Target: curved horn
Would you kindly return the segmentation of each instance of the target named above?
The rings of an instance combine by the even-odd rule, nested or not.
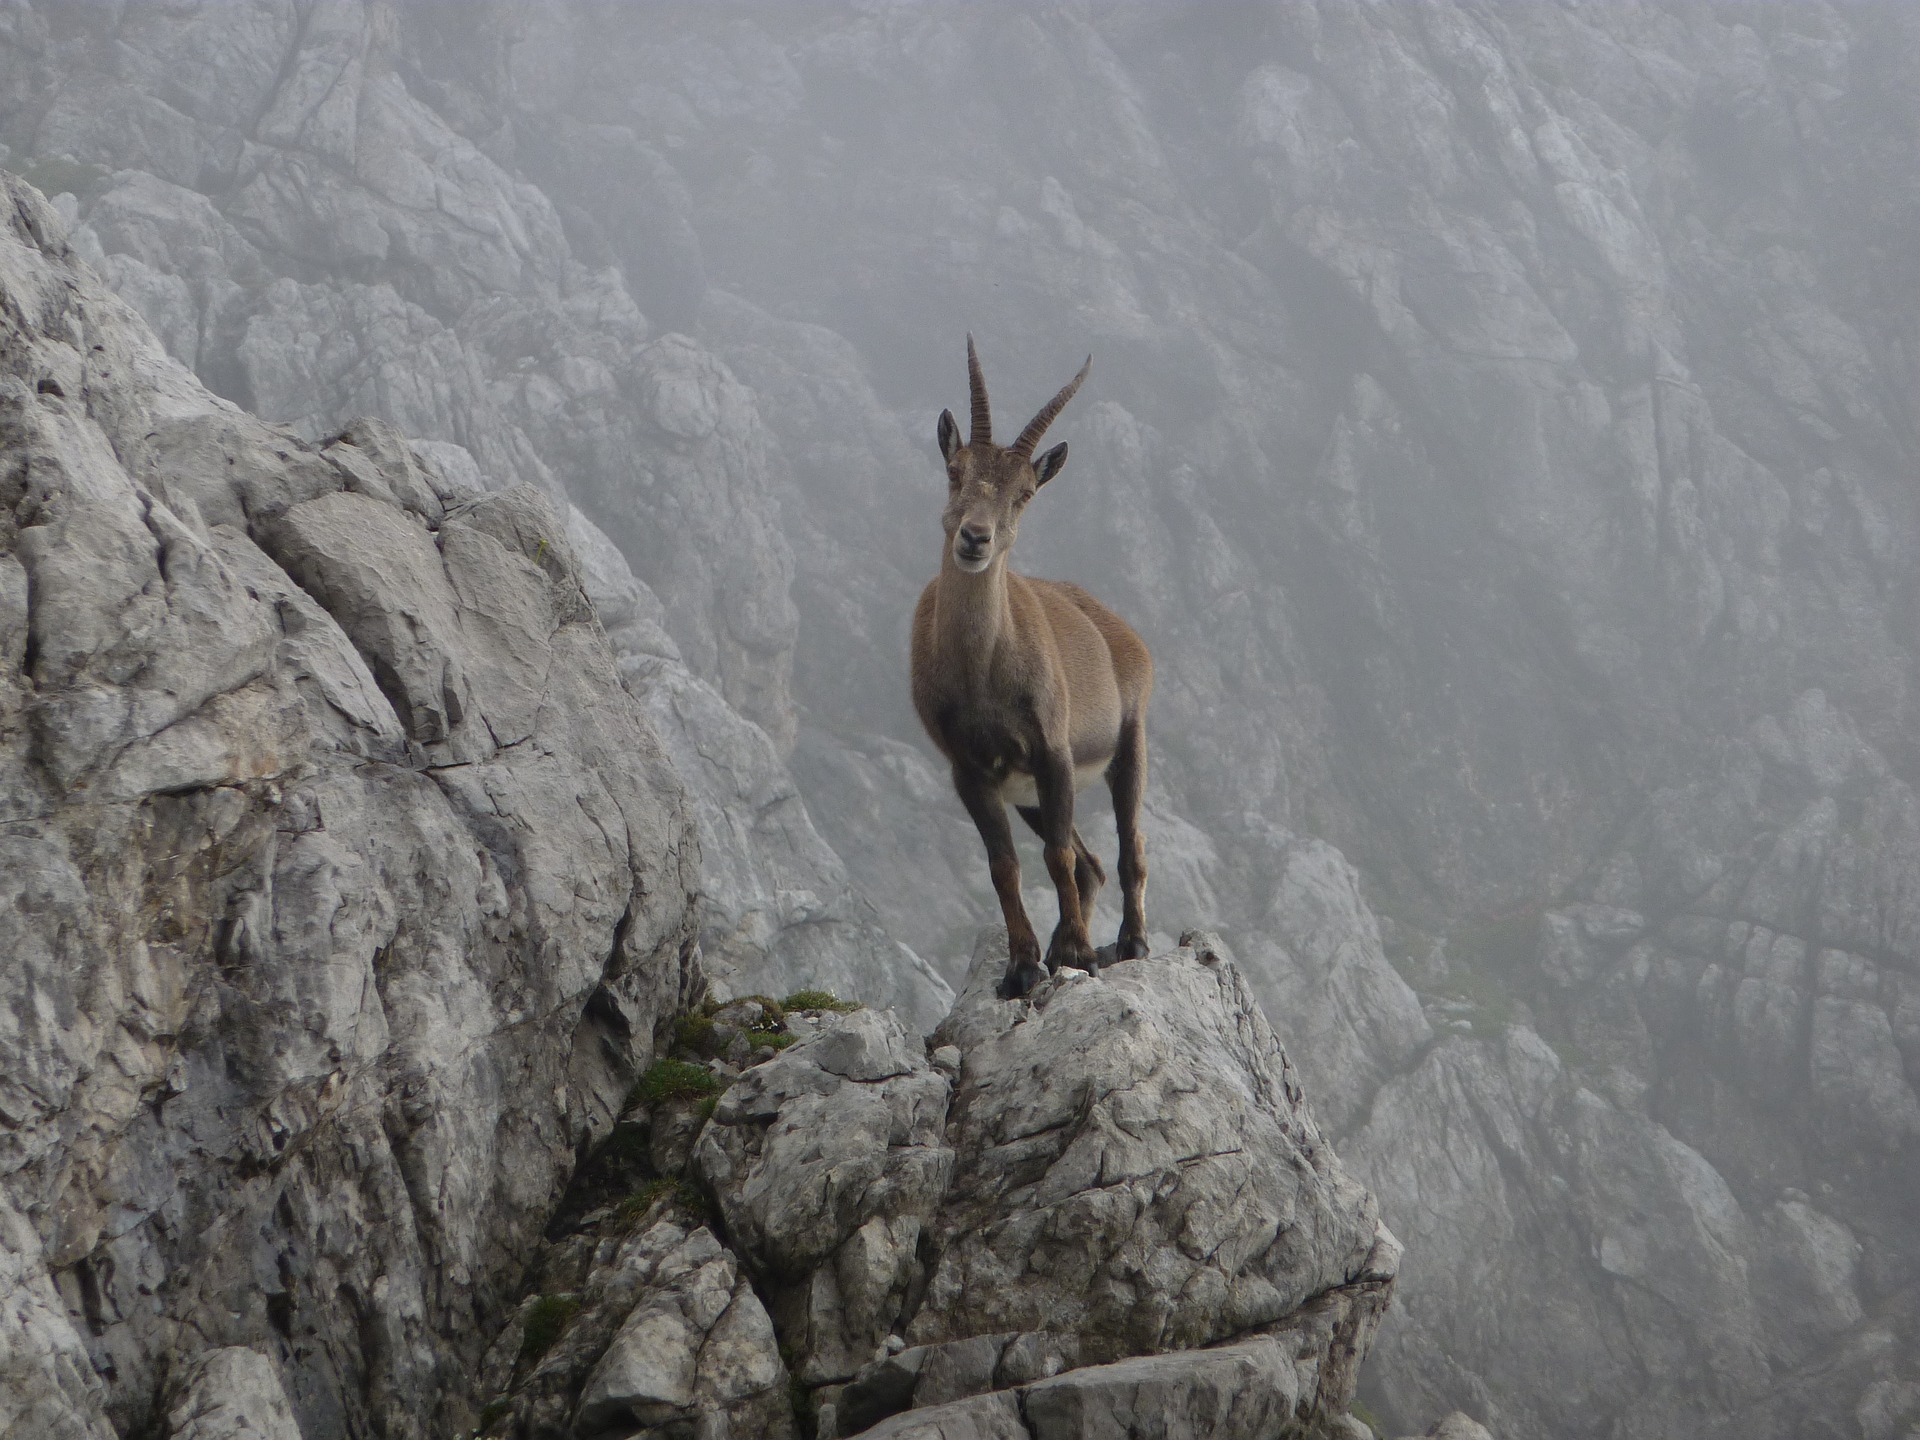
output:
[[[1050,425],[1084,382],[1090,370],[1090,355],[1074,379],[1059,391],[1031,420],[1010,448],[1013,453],[1030,460],[1035,447]]]
[[[988,394],[981,367],[970,332],[967,337],[967,348],[971,409],[971,431],[968,444],[983,444],[991,441],[991,427]]]

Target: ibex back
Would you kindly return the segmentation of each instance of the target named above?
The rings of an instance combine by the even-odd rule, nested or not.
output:
[[[1148,649],[1128,625],[1077,585],[1022,577],[1007,567],[1022,512],[1037,490],[1062,470],[1068,451],[1062,443],[1033,459],[1036,443],[1086,378],[1089,364],[1033,418],[1010,447],[993,444],[987,392],[972,338],[968,338],[972,430],[964,445],[951,410],[941,413],[937,433],[949,483],[940,573],[922,594],[914,617],[911,670],[914,705],[931,738],[951,764],[954,787],[981,834],[1011,943],[1002,995],[1021,997],[1062,964],[1097,969],[1087,923],[1105,872],[1074,826],[1074,792],[1103,774],[1111,790],[1119,837],[1119,875],[1125,905],[1114,957],[1123,961],[1147,955],[1143,900],[1146,867],[1139,818],[1146,763],[1144,716],[1153,680]],[[1018,861],[1005,806],[1011,802],[1041,838],[1060,911],[1043,966],[1037,940],[1023,904]]]

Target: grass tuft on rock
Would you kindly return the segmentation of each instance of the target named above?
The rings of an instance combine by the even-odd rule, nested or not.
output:
[[[728,1002],[722,1009],[751,1002],[760,1005],[764,1013],[763,1024],[752,1028],[778,1029],[784,1025],[786,1008],[781,1001],[765,994],[753,994]]]
[[[802,989],[788,996],[781,1004],[785,1011],[829,1011],[842,1014],[855,1012],[865,1008],[861,1002],[853,1000],[842,1000],[830,992],[819,989]]]
[[[629,1103],[642,1102],[651,1105],[673,1100],[699,1098],[716,1094],[722,1087],[717,1077],[705,1066],[681,1060],[666,1058],[658,1061],[639,1078],[629,1099]]]
[[[519,1356],[522,1364],[535,1365],[552,1348],[580,1307],[579,1297],[569,1294],[558,1294],[538,1297],[529,1308],[523,1327],[523,1336]]]
[[[714,1051],[713,1039],[715,1024],[710,1013],[694,1012],[681,1016],[675,1023],[675,1047],[693,1054],[710,1058]]]
[[[706,1194],[687,1179],[660,1178],[641,1186],[617,1205],[614,1214],[615,1223],[623,1230],[633,1230],[663,1203],[669,1203],[679,1208],[687,1218],[701,1224],[712,1224],[715,1209]]]

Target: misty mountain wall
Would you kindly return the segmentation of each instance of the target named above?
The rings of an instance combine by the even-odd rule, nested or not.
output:
[[[914,730],[903,687],[904,620],[938,545],[931,417],[961,398],[960,335],[977,334],[1001,415],[1019,420],[1094,350],[1094,379],[1060,424],[1074,457],[1024,529],[1022,564],[1084,581],[1138,624],[1158,655],[1150,825],[1155,930],[1222,918],[1284,1035],[1305,1050],[1392,1223],[1417,1237],[1377,1368],[1380,1401],[1411,1422],[1438,1393],[1488,1419],[1564,1433],[1688,1434],[1747,1395],[1778,1395],[1783,1433],[1895,1434],[1912,1408],[1913,1241],[1893,1200],[1913,1184],[1914,950],[1900,896],[1913,751],[1912,418],[1915,24],[1899,6],[1548,5],[741,9],[580,4],[14,4],[0,11],[0,143],[75,223],[75,243],[214,389],[318,438],[369,411],[442,444],[444,464],[565,499],[623,552],[633,668],[678,665],[677,728],[718,875],[702,934],[747,975],[833,963],[934,1013],[942,994],[900,945],[951,966],[991,901],[976,843]],[[1306,897],[1325,918],[1276,944],[1264,922]],[[1714,1283],[1658,1285],[1663,1256],[1701,1263]],[[1495,1238],[1519,1277],[1468,1284]],[[1738,1319],[1784,1307],[1828,1319],[1780,1329]],[[1757,1052],[1780,1104],[1746,1109]],[[1359,862],[1379,924],[1330,850]],[[1715,824],[1673,828],[1713,796]]]

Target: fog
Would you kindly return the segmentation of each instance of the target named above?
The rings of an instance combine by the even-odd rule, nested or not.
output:
[[[1461,1407],[1501,1436],[1902,1436],[1919,1424],[1920,850],[1915,511],[1920,14],[1901,4],[1487,3],[494,3],[14,0],[0,7],[0,161],[57,198],[77,248],[214,390],[313,439],[377,414],[491,487],[533,483],[605,533],[635,576],[630,667],[698,788],[716,880],[708,947],[723,968],[836,966],[905,1006],[962,977],[975,929],[998,918],[980,847],[907,700],[907,620],[943,546],[937,414],[965,411],[969,332],[1007,435],[1093,355],[1092,376],[1050,432],[1072,455],[1023,520],[1014,568],[1086,585],[1153,648],[1148,918],[1159,943],[1217,928],[1248,972],[1344,1156],[1376,1191],[1410,1258],[1361,1394],[1385,1434]],[[1110,810],[1094,791],[1082,831],[1112,861]],[[1029,908],[1049,928],[1055,902],[1028,847]]]

